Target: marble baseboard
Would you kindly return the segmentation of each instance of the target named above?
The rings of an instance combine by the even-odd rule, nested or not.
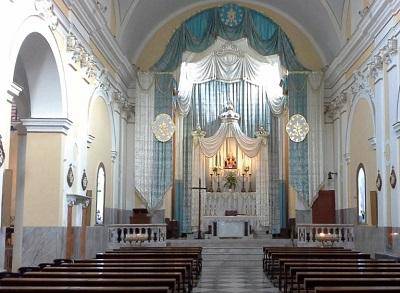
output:
[[[346,209],[342,209],[336,210],[336,223],[341,224],[357,224],[358,221],[357,216],[357,208],[348,208]]]
[[[301,224],[312,223],[312,211],[310,210],[296,210],[296,224]]]
[[[2,270],[4,269],[5,253],[5,243],[6,233],[6,229],[5,227],[1,227],[0,230],[0,270]]]
[[[21,266],[35,266],[43,262],[51,262],[57,258],[65,258],[66,231],[66,227],[24,227],[23,232],[21,258]]]

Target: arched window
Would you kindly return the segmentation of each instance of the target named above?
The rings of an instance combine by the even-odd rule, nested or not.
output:
[[[105,194],[106,184],[105,169],[103,163],[100,163],[99,168],[98,166],[97,178],[96,199],[96,224],[100,225],[104,224],[104,212]]]
[[[357,170],[357,188],[358,208],[358,215],[359,223],[361,224],[365,224],[366,222],[366,177],[365,170],[363,164],[360,164]]]

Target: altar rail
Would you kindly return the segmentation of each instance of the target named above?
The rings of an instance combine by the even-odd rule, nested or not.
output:
[[[316,235],[320,233],[328,234],[328,233],[336,235],[340,241],[335,242],[334,246],[343,247],[351,249],[354,249],[354,225],[350,224],[297,224],[298,232],[298,240],[297,242],[298,246],[321,246],[320,242],[316,240]]]
[[[108,235],[107,244],[108,249],[112,249],[127,246],[166,246],[166,224],[114,224],[112,225],[108,225],[107,228]],[[147,234],[147,240],[140,242],[130,242],[125,238],[129,234]]]

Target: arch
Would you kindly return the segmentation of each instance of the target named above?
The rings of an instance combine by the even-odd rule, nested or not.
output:
[[[94,90],[92,94],[89,99],[87,111],[87,119],[88,131],[89,131],[91,112],[91,107],[92,107],[95,100],[99,98],[103,100],[107,108],[108,116],[110,124],[111,134],[110,132],[112,150],[115,151],[116,149],[116,133],[114,117],[113,110],[111,105],[111,101],[112,99],[109,94],[108,92],[101,88],[101,86],[97,86]]]
[[[367,101],[370,108],[373,127],[373,136],[377,135],[376,134],[376,130],[375,111],[375,107],[370,97],[367,97],[368,95],[362,92],[356,95],[352,100],[350,107],[349,114],[347,119],[346,132],[345,152],[346,154],[350,153],[350,144],[351,126],[353,123],[354,114],[358,104],[363,99]]]
[[[185,13],[185,12],[193,10],[200,6],[202,7],[207,6],[203,9],[208,9],[214,7],[214,6],[208,7],[209,4],[214,4],[217,6],[222,5],[226,3],[225,1],[215,3],[215,0],[203,0],[203,1],[190,4],[174,11],[174,13],[170,14],[164,19],[157,24],[147,35],[139,47],[132,59],[136,63],[139,59],[144,50],[150,41],[159,30],[180,15]],[[321,47],[317,42],[315,38],[307,31],[305,27],[287,13],[280,9],[270,4],[263,2],[259,0],[253,1],[247,0],[243,0],[237,4],[242,5],[246,8],[248,4],[254,4],[254,5],[263,7],[274,12],[279,15],[280,15],[295,26],[307,37],[311,44],[315,49],[324,64],[328,64],[328,60],[326,55],[323,51]],[[127,28],[130,18],[134,11],[139,1],[135,1],[131,6],[126,16],[125,16],[123,24],[121,25],[121,29],[117,37],[118,41],[121,42],[123,37],[122,36]],[[189,16],[184,22],[192,16]]]
[[[367,177],[366,170],[363,164],[364,163],[360,163],[357,168],[356,175],[357,204],[358,214],[358,223],[361,224],[365,224],[367,220]],[[363,202],[359,202],[361,197],[363,198]],[[365,194],[360,194],[360,192],[362,192]]]
[[[34,111],[31,113],[34,118],[68,118],[68,109],[67,94],[64,68],[60,50],[55,37],[45,21],[40,17],[36,15],[28,16],[16,32],[10,48],[9,61],[7,68],[8,84],[13,83],[14,73],[20,53],[25,49],[24,45],[30,44],[26,42],[32,42],[38,45],[43,49],[46,50],[50,58],[44,66],[48,68],[44,70],[49,70],[52,74],[56,73],[58,77],[58,88],[49,88],[58,100],[59,101],[51,101],[58,103],[57,112],[52,113],[48,112],[36,112]],[[42,89],[50,85],[45,83],[45,76],[40,76],[35,78],[39,80]],[[38,65],[40,60],[32,60],[29,65],[33,68]],[[44,101],[39,98],[36,102],[39,102],[33,108],[37,109],[39,104]],[[39,55],[44,52],[38,52]],[[36,96],[32,92],[31,95]],[[57,89],[59,93],[56,93]]]

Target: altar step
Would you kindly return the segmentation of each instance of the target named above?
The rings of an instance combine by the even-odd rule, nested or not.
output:
[[[261,247],[207,247],[203,249],[202,257],[203,255],[203,262],[206,267],[224,266],[231,267],[238,267],[236,266],[247,267],[262,266],[262,262],[263,254]]]
[[[167,240],[167,246],[200,246],[204,248],[261,248],[264,246],[292,246],[290,239],[271,239],[267,238],[263,239],[221,239],[216,238],[212,239],[200,239],[202,240],[194,239],[173,239]]]

